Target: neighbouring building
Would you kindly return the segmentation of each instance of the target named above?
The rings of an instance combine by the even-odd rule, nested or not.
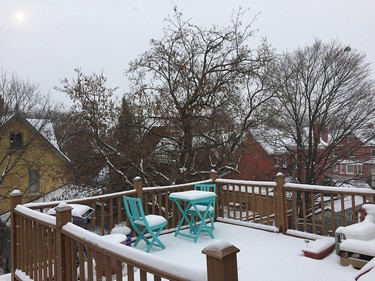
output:
[[[248,133],[247,140],[242,149],[243,155],[238,167],[239,173],[230,175],[231,178],[253,180],[274,180],[276,174],[279,172],[292,176],[298,164],[297,157],[295,153],[295,145],[292,139],[285,137],[280,137],[280,132],[274,129],[263,128],[261,129],[252,130]],[[371,186],[375,188],[375,139],[368,139],[369,132],[373,135],[374,126],[370,123],[366,128],[359,130],[352,134],[342,139],[336,146],[333,152],[329,157],[331,162],[333,161],[334,165],[326,171],[321,179],[331,179],[341,181],[354,179],[366,182]],[[328,130],[324,130],[320,137],[320,142],[318,146],[321,151],[327,148],[331,138],[331,134]]]
[[[21,191],[24,195],[25,201],[31,201],[36,199],[44,194],[71,182],[69,172],[70,161],[59,149],[51,122],[44,119],[27,119],[18,112],[10,116],[5,116],[1,117],[3,121],[0,128],[0,214],[9,210],[9,195],[11,191],[16,189]]]

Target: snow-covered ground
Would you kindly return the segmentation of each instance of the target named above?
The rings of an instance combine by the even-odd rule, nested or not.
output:
[[[216,241],[226,241],[240,249],[240,251],[237,256],[238,260],[239,281],[255,280],[260,281],[298,281],[302,280],[307,281],[325,280],[336,281],[353,281],[358,271],[350,266],[341,266],[339,262],[339,257],[333,252],[328,256],[321,260],[312,259],[304,256],[302,251],[306,246],[305,239],[297,238],[290,236],[246,227],[216,222],[214,231],[215,239],[212,239],[207,235],[203,233],[195,244],[191,239],[179,236],[174,238],[174,233],[166,234],[160,237],[161,241],[166,245],[166,249],[162,250],[156,247],[152,248],[149,254],[163,258],[188,267],[195,267],[204,269],[206,265],[206,256],[201,253],[202,249]],[[144,251],[146,244],[141,241],[137,248]],[[10,280],[9,275],[0,276],[0,281]]]

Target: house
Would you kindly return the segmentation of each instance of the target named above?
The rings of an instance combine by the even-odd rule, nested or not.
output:
[[[9,194],[12,190],[17,189],[23,193],[27,202],[34,200],[44,194],[70,182],[69,169],[70,161],[59,149],[51,122],[44,119],[26,119],[21,113],[16,113],[10,116],[3,116],[0,130],[0,214],[9,210]]]
[[[371,135],[369,140],[368,132],[374,132],[374,127],[372,123],[365,128],[359,130],[353,134],[349,135],[340,142],[332,154],[332,158],[334,158],[338,155],[344,155],[337,162],[327,174],[328,176],[342,180],[357,178],[362,179],[367,182],[370,186],[375,187],[375,140]],[[343,154],[343,149],[345,150]]]
[[[292,177],[296,170],[296,166],[299,165],[298,157],[295,152],[296,148],[294,141],[289,137],[284,135],[276,129],[264,128],[250,130],[248,134],[246,143],[242,146],[243,155],[238,167],[240,174],[231,174],[230,177],[235,179],[260,180],[273,180],[276,173],[281,172]],[[335,146],[332,153],[328,158],[328,162],[332,163],[331,167],[320,177],[320,181],[328,178],[340,181],[344,181],[354,179],[366,182],[371,186],[375,187],[375,151],[374,126],[370,124],[341,139]],[[331,148],[330,143],[336,133],[325,128],[319,137],[318,144],[318,153]]]
[[[246,143],[241,148],[243,154],[238,167],[239,173],[232,173],[227,177],[235,179],[258,180],[273,180],[276,174],[280,172],[287,174],[286,170],[294,164],[294,156],[287,149],[287,144],[292,144],[292,141],[287,138],[283,140],[275,137],[277,135],[266,129],[256,129],[250,131],[246,138]]]

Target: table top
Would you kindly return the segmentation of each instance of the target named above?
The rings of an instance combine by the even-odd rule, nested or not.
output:
[[[102,238],[106,239],[106,240],[114,242],[121,243],[125,242],[127,238],[126,235],[118,233],[113,233],[115,234],[111,234],[103,235]]]
[[[188,201],[194,200],[208,198],[212,197],[216,197],[216,193],[214,192],[205,191],[197,190],[187,190],[189,191],[175,192],[171,193],[169,196],[169,198],[173,199],[186,200],[190,200]]]

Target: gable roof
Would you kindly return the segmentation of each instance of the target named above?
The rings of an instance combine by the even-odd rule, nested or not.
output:
[[[22,123],[34,133],[39,134],[42,138],[47,144],[56,154],[59,157],[63,160],[69,163],[71,162],[69,158],[61,151],[58,145],[56,137],[54,132],[53,125],[51,121],[46,119],[28,119],[18,112],[17,112],[10,116],[4,117],[4,121],[1,127],[8,126],[13,122],[18,119]]]
[[[250,132],[254,138],[262,147],[266,151],[268,155],[273,155],[284,154],[288,152],[288,147],[291,151],[296,148],[296,145],[294,139],[287,135],[282,131],[276,128],[271,128],[261,127],[263,128],[251,129]],[[375,130],[371,123],[353,132],[353,135],[368,146],[375,146]],[[340,132],[335,131],[331,131],[327,130],[327,142],[322,139],[321,135],[318,146],[323,147],[328,146],[334,135]],[[309,129],[304,127],[303,132],[303,142],[306,144],[308,140],[308,135]]]

